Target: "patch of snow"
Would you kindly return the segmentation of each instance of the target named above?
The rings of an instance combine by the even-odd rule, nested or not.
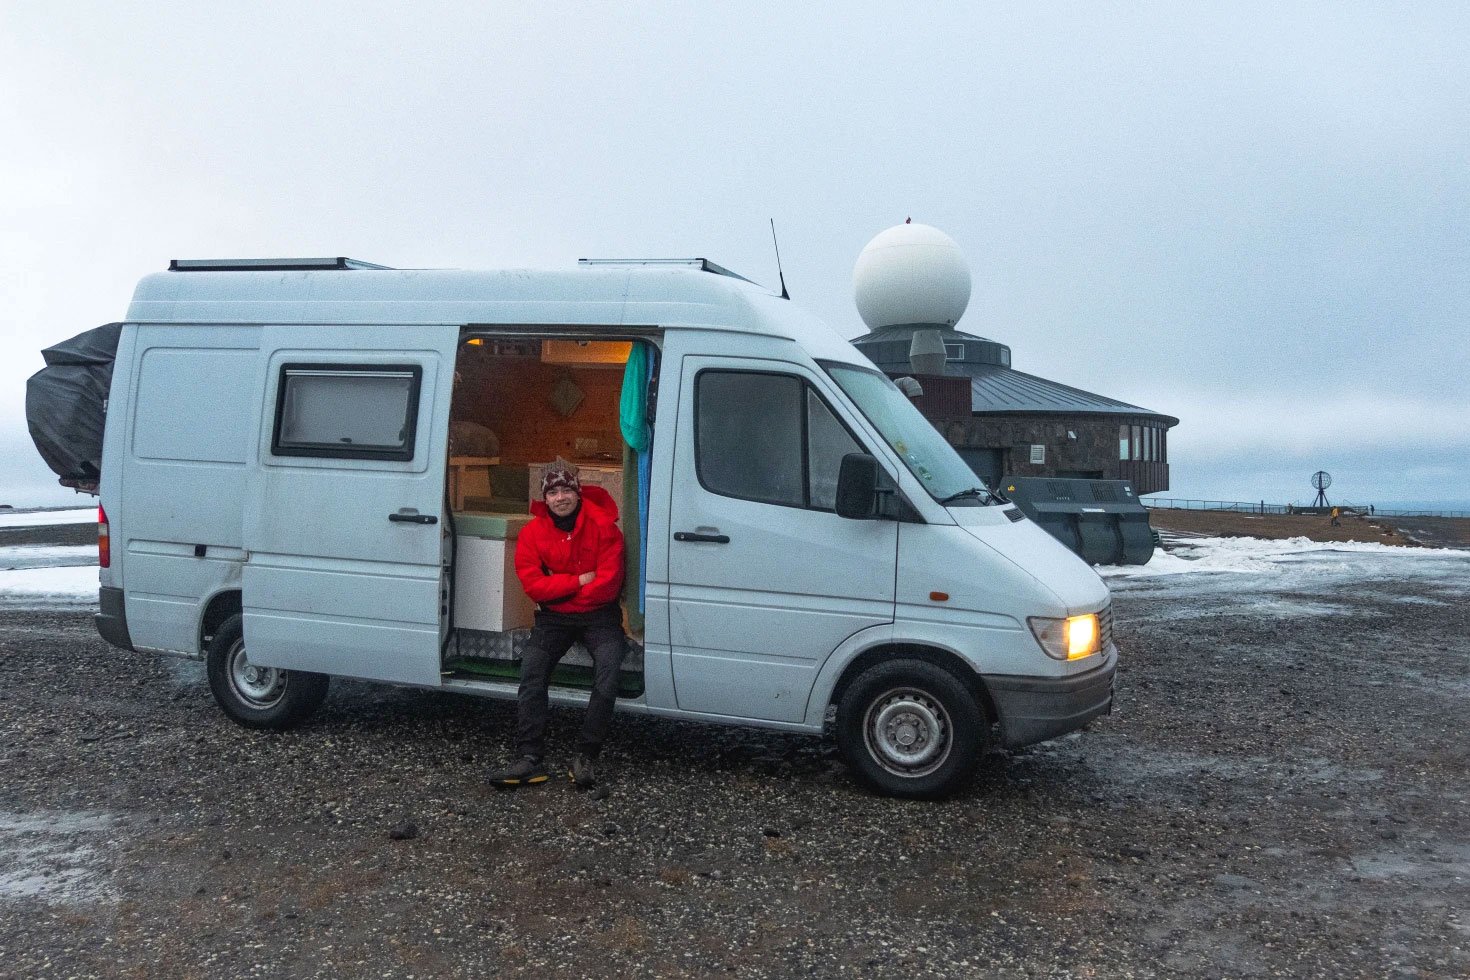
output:
[[[26,814],[0,811],[0,900],[26,898],[58,903],[72,903],[96,901],[111,898],[111,893],[102,868],[101,846],[113,838],[112,818],[102,814],[57,812]]]
[[[98,546],[89,544],[76,546],[22,546],[0,547],[0,570],[12,570],[59,566],[96,566],[98,559]]]
[[[0,528],[37,527],[72,524],[93,523],[97,521],[97,507],[49,511],[19,512],[0,512]]]
[[[99,573],[96,564],[85,566],[56,566],[0,570],[0,606],[94,605],[97,601],[99,585]]]
[[[1304,537],[1276,540],[1247,537],[1211,538],[1191,538],[1171,541],[1171,550],[1156,549],[1149,563],[1141,566],[1103,566],[1096,569],[1101,576],[1113,578],[1130,578],[1164,576],[1192,573],[1253,573],[1272,572],[1282,564],[1308,557],[1338,554],[1345,555],[1360,555],[1407,560],[1470,558],[1470,551],[1447,549],[1414,548],[1369,542],[1317,542]]]

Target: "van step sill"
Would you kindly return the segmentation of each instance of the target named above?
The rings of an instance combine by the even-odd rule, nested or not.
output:
[[[489,678],[503,680],[518,681],[520,677],[520,661],[495,660],[462,657],[447,660],[443,667],[453,678]],[[593,669],[584,666],[561,664],[554,669],[551,678],[551,686],[590,689],[593,683]],[[619,673],[618,697],[635,698],[644,694],[643,674],[624,670]]]

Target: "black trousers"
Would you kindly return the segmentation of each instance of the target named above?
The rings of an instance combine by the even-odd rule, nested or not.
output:
[[[588,613],[558,613],[547,610],[536,611],[534,628],[522,651],[516,738],[517,755],[541,758],[545,753],[545,732],[549,711],[548,685],[551,673],[570,647],[580,640],[591,656],[594,666],[594,682],[577,750],[595,756],[610,726],[616,699],[619,670],[625,654],[626,644],[619,606],[612,604]]]

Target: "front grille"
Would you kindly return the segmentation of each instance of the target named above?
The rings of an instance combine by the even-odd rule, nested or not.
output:
[[[1113,612],[1110,604],[1098,612],[1099,625],[1100,649],[1104,651],[1113,643]]]

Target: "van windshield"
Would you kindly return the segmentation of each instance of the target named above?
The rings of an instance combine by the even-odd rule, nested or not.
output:
[[[948,504],[962,503],[971,506],[999,501],[952,447],[889,378],[876,370],[827,362],[823,367],[898,454],[908,468],[936,500]]]

